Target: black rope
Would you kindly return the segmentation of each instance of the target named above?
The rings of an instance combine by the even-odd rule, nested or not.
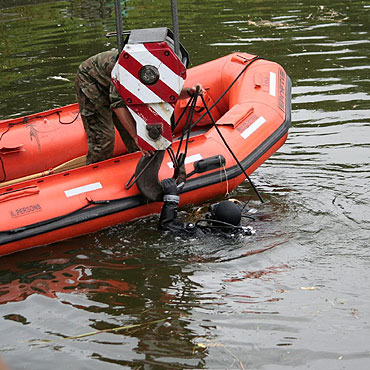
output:
[[[189,101],[191,102],[190,107],[190,109],[188,104],[186,108],[188,110],[188,114],[183,129],[182,134],[180,138],[180,141],[176,155],[176,159],[178,160],[180,156],[181,147],[185,136],[186,136],[186,141],[184,153],[186,157],[188,147],[188,143],[191,131],[191,129],[192,125],[191,125],[193,118],[197,99],[199,95],[199,90],[200,92],[199,86],[197,86],[196,91],[193,95]]]
[[[170,158],[174,165],[174,167],[178,167],[178,163],[175,155],[173,150],[171,146],[170,146],[166,149],[170,157]]]
[[[0,182],[2,182],[6,181],[7,177],[5,170],[4,162],[1,154],[0,157],[1,166],[3,173],[3,177]],[[1,141],[4,135],[9,131],[11,126],[9,125],[8,124],[8,128],[2,133],[0,137],[0,141]]]
[[[59,123],[62,124],[71,124],[76,121],[80,113],[79,111],[76,116],[72,121],[68,122],[62,122],[61,119],[60,115],[60,111],[56,112],[57,116],[58,114]]]
[[[264,58],[257,56],[253,57],[255,58],[250,59],[243,69],[241,71],[236,77],[233,81],[214,103],[212,105],[209,109],[210,112],[221,100],[229,91],[232,87],[243,74],[251,64],[258,60],[262,60]],[[205,112],[199,119],[197,119],[190,128],[191,129],[203,119],[208,113],[209,112]]]
[[[0,137],[0,141],[1,141],[4,135],[9,131],[11,126],[9,125],[7,129],[2,133]]]
[[[223,142],[226,147],[236,162],[247,179],[261,202],[261,203],[265,203],[264,202],[262,198],[257,189],[251,180],[249,176],[234,153],[223,136],[210,112],[210,111],[205,101],[203,96],[201,94],[201,97],[202,101],[211,120],[215,128]]]
[[[191,129],[197,125],[208,113],[207,111],[199,118],[193,123],[189,125],[189,116],[193,117],[194,111],[195,111],[196,101],[199,95],[199,91],[196,91],[188,102],[174,126],[173,131],[175,130],[185,113],[188,109],[191,103],[191,107],[186,120],[181,137],[180,138],[180,142],[177,153],[176,157],[178,157],[180,152],[183,140],[185,133],[189,137]],[[245,61],[249,63],[247,63],[233,81],[220,96],[212,105],[208,110],[211,111],[221,100],[230,90],[232,87],[243,74],[249,66],[253,63],[258,60],[264,59],[258,56],[256,56],[251,59]]]
[[[255,217],[248,215],[242,214],[241,217],[247,218],[252,220],[255,221]]]
[[[248,62],[232,82],[220,96],[213,104],[210,108],[207,105],[202,94],[200,94],[203,103],[206,109],[206,112],[192,124],[186,129],[187,123],[185,124],[179,147],[178,152],[179,153],[183,138],[185,136],[185,132],[187,129],[187,138],[189,138],[190,132],[193,127],[197,124],[208,114],[213,124],[225,145],[236,162],[251,185],[253,189],[262,203],[264,202],[260,194],[241,164],[227,143],[219,129],[213,117],[210,112],[221,100],[230,90],[247,69],[251,64],[258,60],[264,59],[258,56],[256,56],[248,61]],[[199,90],[197,94],[196,92],[193,97],[195,101],[192,101],[192,107],[195,111],[196,98],[197,99],[199,95]],[[194,111],[188,113],[192,113],[192,118]]]
[[[205,218],[207,219],[200,219],[195,222],[195,226],[199,228],[200,229],[208,230],[212,229],[216,230],[221,234],[227,236],[231,234],[229,233],[241,232],[246,233],[250,236],[248,228],[244,227],[245,226],[237,225],[237,226],[229,223],[214,219],[209,219]],[[204,223],[204,225],[201,224]]]
[[[2,182],[6,181],[7,177],[5,170],[5,168],[2,156],[0,155],[1,168],[2,168],[3,173],[3,177],[0,181],[1,182]]]
[[[187,104],[180,115],[180,116],[177,120],[177,121],[174,125],[172,129],[172,131],[176,131],[175,130],[177,127],[182,118],[187,110],[189,106],[192,101],[192,98],[188,100]]]
[[[43,118],[50,116],[54,114],[60,114],[61,110],[60,111],[52,112],[45,114],[42,115],[38,115],[31,117],[28,116],[24,117],[22,121],[17,123],[11,123],[10,125],[25,124],[27,124],[32,120]]]
[[[186,106],[181,113],[177,120],[171,128],[172,132],[176,129],[186,112],[188,113],[186,119],[182,132],[181,136],[179,138],[179,143],[176,155],[171,147],[167,147],[167,151],[173,164],[175,171],[183,165],[186,157],[191,130],[190,131],[191,124],[193,120],[197,99],[200,93],[200,88],[198,85],[195,92],[188,101]],[[185,148],[183,153],[181,153],[181,149],[185,135],[186,137],[185,144]]]
[[[196,104],[198,97],[200,94],[200,87],[198,84],[196,87],[196,90],[192,96],[193,100],[190,111],[189,112],[189,127],[191,127],[191,123],[192,123],[196,106]],[[186,157],[188,149],[189,141],[191,130],[189,129],[187,133],[187,135],[185,143],[185,149],[182,157],[184,162]],[[178,155],[178,160],[180,157],[180,155]],[[182,164],[183,163],[179,164],[182,165]]]
[[[59,118],[59,123],[62,124],[70,124],[76,121],[80,113],[79,111],[76,116],[72,121],[68,122],[62,122],[61,119],[60,115],[62,111],[63,110],[59,110],[57,111],[48,113],[40,115],[36,115],[31,117],[30,116],[22,117],[24,118],[20,121],[15,123],[9,123],[9,127],[21,124],[27,124],[31,121],[37,119],[44,118],[50,116],[54,114],[57,114]],[[0,141],[2,137],[5,132],[4,132],[0,138]]]
[[[154,155],[151,156],[148,162],[140,172],[136,175],[136,172],[134,172],[134,173],[125,185],[125,189],[128,190],[134,185],[147,169],[156,157],[158,155],[159,151],[155,151]]]
[[[195,225],[198,227],[203,228],[207,227],[208,228],[230,228],[236,229],[241,228],[240,226],[236,226],[230,223],[214,219],[210,219],[206,218],[207,219],[200,219],[195,222]],[[200,225],[202,224],[200,223],[204,223],[209,224],[206,226]]]

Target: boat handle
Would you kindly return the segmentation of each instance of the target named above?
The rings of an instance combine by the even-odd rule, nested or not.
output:
[[[5,202],[10,200],[27,196],[32,195],[38,194],[40,191],[39,187],[36,185],[32,186],[10,191],[0,194],[0,202]]]
[[[25,150],[22,144],[18,145],[10,146],[4,146],[0,147],[0,154],[3,155],[17,153],[24,152]]]

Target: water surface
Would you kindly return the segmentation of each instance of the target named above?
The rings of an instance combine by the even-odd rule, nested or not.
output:
[[[212,237],[190,240],[161,235],[156,229],[158,216],[117,226],[95,234],[0,258],[0,355],[12,369],[187,369],[263,369],[294,368],[334,369],[368,369],[370,358],[369,336],[370,224],[369,208],[370,152],[369,4],[365,1],[313,1],[307,2],[214,0],[202,1],[183,0],[179,3],[181,40],[189,52],[193,66],[235,51],[246,51],[280,63],[291,76],[293,83],[293,125],[286,144],[251,176],[266,202],[260,205],[246,182],[230,195],[258,209],[253,226],[257,231],[256,235],[235,242]],[[103,36],[114,29],[113,1],[85,0],[65,1],[0,1],[1,73],[0,119],[28,114],[74,102],[73,79],[79,63],[89,56],[115,46],[115,40]],[[126,29],[171,25],[169,1],[130,0],[123,3],[124,25]],[[139,325],[118,331],[77,338],[68,337],[130,325]],[[180,218],[192,219],[198,206],[183,209]]]

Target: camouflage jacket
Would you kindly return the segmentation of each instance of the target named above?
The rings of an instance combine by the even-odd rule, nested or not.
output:
[[[111,72],[118,59],[118,50],[114,49],[114,50],[103,52],[89,58],[79,66],[77,77],[79,87],[87,98],[92,102],[93,106],[97,107],[102,106],[108,106],[112,109],[120,107],[125,107],[125,103],[114,86],[111,79]],[[80,112],[83,114],[88,115],[93,113],[87,105],[85,108],[86,112]]]

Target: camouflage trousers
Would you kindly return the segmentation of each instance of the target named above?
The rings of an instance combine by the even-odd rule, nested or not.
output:
[[[116,127],[125,145],[129,152],[137,151],[138,149],[134,141],[120,122],[109,106],[105,105],[93,104],[84,94],[79,87],[76,78],[76,93],[82,120],[87,137],[88,149],[86,160],[86,164],[95,163],[113,157],[114,146],[115,142],[115,127]],[[82,114],[87,111],[88,115]]]

